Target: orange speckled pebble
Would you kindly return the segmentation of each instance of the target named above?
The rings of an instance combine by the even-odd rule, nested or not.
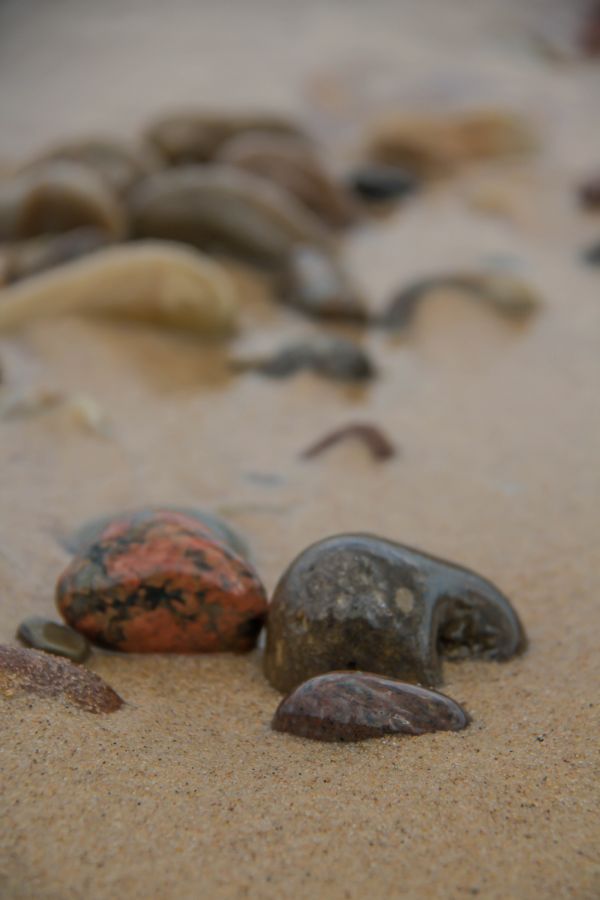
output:
[[[112,521],[95,542],[74,558],[58,581],[56,593],[57,606],[66,622],[96,644],[124,651],[182,653],[251,650],[255,644],[267,612],[266,594],[260,580],[247,562],[235,554],[208,528],[189,516],[175,512],[159,511],[125,517]]]

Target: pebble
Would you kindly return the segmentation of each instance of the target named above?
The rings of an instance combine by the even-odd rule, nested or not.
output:
[[[116,194],[123,195],[140,178],[161,167],[162,162],[153,149],[144,145],[135,146],[109,138],[89,137],[58,144],[52,147],[26,167],[38,166],[40,162],[61,160],[65,160],[82,164],[95,171]]]
[[[250,261],[271,266],[280,266],[284,264],[296,242],[328,248],[332,241],[329,230],[308,210],[287,192],[264,178],[229,166],[206,166],[187,166],[158,172],[139,183],[129,196],[129,206],[134,233],[138,237],[151,237],[183,242],[204,250],[223,251]]]
[[[368,312],[364,299],[351,281],[348,275],[334,256],[311,246],[296,245],[290,252],[280,281],[279,294],[281,301],[312,317],[341,320],[364,323],[368,320]]]
[[[21,622],[17,631],[17,637],[30,647],[70,659],[75,662],[81,662],[87,658],[90,652],[90,646],[85,637],[69,627],[40,616],[32,616]]]
[[[207,511],[185,506],[156,506],[122,512],[92,519],[86,522],[72,533],[64,538],[61,543],[70,553],[79,554],[86,552],[88,548],[98,540],[107,527],[117,522],[140,522],[149,521],[159,513],[173,513],[192,519],[191,526],[198,523],[209,530],[213,539],[223,542],[235,553],[243,558],[250,558],[250,550],[246,541],[231,525],[215,514]]]
[[[361,166],[350,173],[347,180],[352,191],[363,200],[372,203],[384,203],[401,199],[418,189],[420,182],[416,175],[410,170],[394,166],[370,164]]]
[[[582,207],[591,211],[600,211],[600,173],[580,184],[578,192],[579,201]]]
[[[584,251],[583,256],[584,261],[591,265],[600,265],[600,242],[599,242],[589,247]]]
[[[272,729],[315,740],[353,742],[393,734],[420,735],[431,732],[462,730],[469,724],[469,717],[459,704],[441,693],[375,674],[340,671],[317,676],[302,683],[280,702],[272,722]]]
[[[510,602],[493,584],[465,568],[393,542],[369,534],[344,534],[318,541],[300,554],[281,577],[270,605],[264,666],[267,679],[278,689],[286,693],[308,678],[334,670],[353,669],[372,672],[432,686],[442,682],[442,657],[457,659],[471,657],[502,661],[525,649],[526,640],[522,625]]]
[[[431,116],[423,115],[394,115],[386,118],[376,124],[368,140],[368,155],[379,162],[407,168],[425,177],[446,174],[462,164],[479,160],[499,158],[527,152],[533,149],[535,141],[526,121],[513,112],[500,109],[483,109],[450,115]]]
[[[345,381],[365,381],[375,376],[375,367],[364,350],[351,341],[345,339],[322,336],[311,340],[297,342],[286,346],[271,355],[254,357],[240,357],[232,361],[233,367],[238,370],[254,370],[269,377],[280,378],[288,377],[302,370],[308,370],[327,378]]]
[[[169,114],[152,123],[145,133],[146,139],[170,165],[185,165],[191,163],[211,161],[224,143],[237,135],[250,132],[291,135],[299,138],[304,136],[302,131],[296,124],[285,118],[276,114],[260,112],[252,113],[224,113],[196,110],[190,110]]]
[[[100,249],[87,256],[61,265],[0,289],[0,331],[18,329],[33,320],[50,318],[70,314],[94,315],[145,323],[195,334],[225,335],[234,329],[238,315],[237,289],[225,268],[214,260],[190,248],[159,241],[142,241]]]
[[[234,553],[198,520],[176,512],[160,511],[147,515],[116,520],[107,526],[95,541],[77,554],[59,579],[56,591],[57,606],[65,621],[95,644],[128,652],[186,653],[226,651],[244,652],[253,648],[266,616],[267,604],[264,588],[250,564]]]
[[[79,163],[68,161],[48,161],[21,172],[0,184],[0,242],[18,241],[48,233],[58,233],[81,227],[95,228],[115,239],[124,238],[127,228],[125,212],[117,196],[110,188],[93,170]]]
[[[63,233],[42,236],[23,241],[5,244],[0,247],[0,284],[8,284],[87,255],[108,245],[111,241],[110,237],[104,232],[96,228],[78,228]]]
[[[350,192],[329,171],[312,146],[304,140],[288,135],[251,132],[238,135],[223,145],[218,156],[218,161],[258,175],[273,181],[288,192],[320,218],[333,228],[343,228],[356,222],[359,217],[359,208]]]
[[[446,291],[463,293],[485,303],[500,316],[515,321],[524,321],[539,309],[541,301],[537,293],[523,280],[513,275],[501,272],[454,272],[420,279],[403,288],[395,295],[379,320],[380,326],[392,330],[399,330],[407,327],[412,323],[420,303],[434,291]]]
[[[19,692],[31,693],[46,698],[60,698],[70,704],[92,713],[110,713],[119,709],[125,701],[96,674],[69,661],[37,650],[0,646],[0,696],[9,699]]]

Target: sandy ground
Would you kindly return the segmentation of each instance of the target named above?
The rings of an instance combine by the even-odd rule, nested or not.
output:
[[[7,391],[33,385],[85,391],[107,412],[110,437],[86,433],[65,410],[0,425],[0,637],[9,643],[22,616],[53,613],[53,583],[68,559],[59,537],[89,517],[150,502],[193,503],[220,512],[246,533],[269,590],[292,557],[314,539],[343,530],[370,530],[464,563],[497,582],[520,610],[532,643],[526,656],[506,664],[447,665],[445,691],[467,706],[475,721],[466,732],[331,747],[270,732],[269,721],[279,697],[262,678],[259,656],[139,657],[95,653],[89,664],[129,701],[123,710],[106,718],[68,710],[56,702],[12,698],[1,705],[0,894],[8,898],[214,898],[229,897],[596,898],[600,893],[598,806],[598,518],[600,276],[577,258],[600,224],[576,210],[571,185],[600,161],[599,67],[547,61],[533,46],[530,30],[560,20],[559,3],[241,3],[56,3],[4,2],[0,8],[0,157],[10,162],[61,136],[94,131],[130,134],[151,115],[174,104],[250,105],[290,111],[314,126],[342,164],[367,116],[395,103],[407,108],[498,102],[525,111],[540,132],[542,149],[534,162],[467,174],[418,197],[389,220],[356,233],[346,247],[349,262],[377,308],[393,287],[416,275],[498,259],[518,268],[540,292],[545,306],[533,323],[518,329],[466,301],[442,297],[425,304],[410,335],[396,341],[372,334],[365,340],[382,372],[371,388],[352,391],[305,375],[283,382],[227,374],[224,350],[155,332],[71,319],[36,326],[0,344]],[[298,454],[330,427],[356,419],[378,422],[403,449],[399,458],[377,466],[359,446],[345,445],[307,463]],[[248,291],[245,340],[268,340],[314,328]],[[473,208],[467,198],[482,178],[509,194],[507,216],[495,218]]]

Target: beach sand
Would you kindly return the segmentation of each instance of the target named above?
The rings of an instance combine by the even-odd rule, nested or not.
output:
[[[343,387],[307,374],[280,381],[228,372],[226,348],[145,329],[72,318],[37,324],[0,341],[5,392],[39,386],[86,393],[105,411],[111,429],[105,437],[85,430],[68,409],[0,422],[0,640],[15,644],[15,628],[27,614],[54,615],[53,585],[69,558],[60,538],[90,517],[152,503],[193,504],[218,512],[246,535],[269,592],[292,558],[315,539],[342,531],[371,531],[467,565],[494,581],[515,603],[531,640],[527,654],[504,664],[466,662],[446,665],[444,691],[467,707],[474,721],[467,731],[330,746],[275,733],[268,726],[279,697],[262,676],[260,650],[246,656],[137,656],[94,652],[88,664],[127,700],[123,710],[98,717],[33,697],[0,698],[0,896],[44,900],[131,898],[592,898],[600,896],[598,756],[599,380],[600,273],[580,262],[580,251],[600,234],[600,220],[577,210],[572,187],[600,163],[599,65],[547,59],[531,36],[561,17],[559,3],[267,3],[6,2],[0,11],[0,159],[22,160],[60,137],[102,132],[131,135],[155,113],[186,104],[283,110],[314,127],[341,169],[351,160],[369,117],[388,108],[452,108],[458,104],[504,106],[526,113],[541,138],[533,159],[474,169],[441,183],[346,240],[345,255],[376,310],[394,288],[424,274],[500,261],[526,278],[544,299],[540,314],[523,326],[512,325],[470,300],[442,295],[425,302],[410,333],[395,340],[373,331],[363,340],[379,366],[381,377],[365,389]],[[319,328],[276,305],[245,275],[244,339],[276,340]],[[402,449],[392,461],[375,464],[360,445],[346,443],[308,462],[299,454],[330,428],[353,421],[373,421]],[[500,215],[487,213],[472,202],[488,186],[508,197]]]

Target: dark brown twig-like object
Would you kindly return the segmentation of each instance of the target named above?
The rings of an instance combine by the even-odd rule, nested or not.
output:
[[[356,423],[339,428],[328,434],[305,450],[302,454],[302,458],[308,459],[318,455],[324,450],[348,438],[355,438],[361,440],[366,447],[375,461],[384,461],[396,455],[397,450],[386,435],[376,425]]]

